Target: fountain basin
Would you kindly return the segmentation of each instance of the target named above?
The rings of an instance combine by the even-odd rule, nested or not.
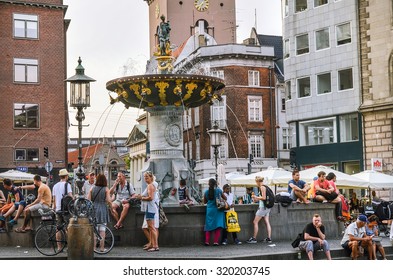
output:
[[[179,74],[152,74],[148,75],[140,75],[123,77],[108,81],[105,88],[118,94],[117,98],[111,100],[111,103],[118,102],[122,102],[128,107],[145,108],[159,106],[179,106],[187,108],[197,107],[212,101],[212,99],[220,99],[222,92],[219,91],[225,87],[223,80],[212,76]]]

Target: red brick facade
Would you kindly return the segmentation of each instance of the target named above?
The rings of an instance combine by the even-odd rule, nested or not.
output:
[[[274,88],[275,82],[275,74],[271,73],[272,80],[270,84],[270,69],[266,67],[228,66],[216,70],[224,70],[226,86],[223,93],[226,97],[226,104],[230,109],[226,109],[227,126],[228,128],[226,132],[230,134],[228,138],[228,158],[248,158],[250,153],[249,146],[249,133],[262,133],[264,140],[264,149],[263,153],[265,158],[275,158],[277,154],[275,143],[276,142],[275,135],[275,92]],[[210,137],[206,131],[211,129],[211,110],[210,105],[206,104],[199,107],[200,125],[189,131],[188,133],[195,131],[200,134],[200,155],[201,159],[207,159],[211,158],[210,151]],[[250,122],[248,118],[248,96],[262,96],[262,108],[263,122]],[[260,87],[250,87],[248,84],[248,70],[260,71]],[[195,148],[194,137],[193,144],[193,159],[196,154]],[[196,120],[192,119],[194,124]],[[185,133],[185,140],[187,138]]]
[[[43,148],[47,146],[49,150],[49,158],[56,169],[65,167],[67,160],[67,142],[68,116],[66,86],[65,82],[66,76],[66,25],[64,18],[66,7],[62,5],[63,0],[33,0],[25,1],[0,1],[0,97],[2,101],[2,107],[0,114],[2,133],[0,140],[0,169],[10,169],[19,166],[28,167],[29,171],[33,173],[45,174],[43,167],[45,163]],[[39,124],[38,128],[14,128],[14,107],[16,103],[37,104],[39,109],[38,114]],[[38,16],[38,39],[14,38],[14,14],[33,16]],[[14,82],[14,59],[33,59],[38,61],[38,82],[30,83]],[[38,159],[17,161],[15,157],[15,149],[38,149]],[[26,6],[19,2],[26,2]]]

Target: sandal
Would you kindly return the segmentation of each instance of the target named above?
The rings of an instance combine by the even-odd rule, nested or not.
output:
[[[143,250],[147,250],[153,247],[150,246],[152,245],[147,244],[143,246]]]
[[[149,249],[148,248],[147,252],[152,252],[159,251],[159,247],[154,247],[156,248],[153,247]]]
[[[15,228],[15,232],[20,233],[26,233],[26,230],[21,228],[17,228],[16,230]]]

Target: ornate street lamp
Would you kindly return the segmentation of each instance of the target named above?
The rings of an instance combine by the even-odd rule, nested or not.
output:
[[[221,145],[221,136],[226,133],[225,132],[219,128],[217,121],[215,121],[212,129],[208,130],[207,133],[209,134],[210,138],[210,144],[213,148],[214,149],[215,169],[215,176],[216,182],[218,179],[218,174],[217,170],[218,166],[218,149]]]
[[[79,134],[78,141],[78,166],[76,174],[77,177],[76,184],[79,190],[79,195],[74,204],[74,215],[70,220],[68,227],[68,233],[67,237],[68,241],[68,259],[93,259],[94,255],[94,245],[93,226],[90,221],[88,216],[91,214],[92,207],[90,207],[88,201],[82,198],[82,189],[85,179],[85,173],[83,168],[82,155],[82,121],[86,118],[82,110],[90,106],[90,82],[96,81],[84,74],[84,68],[81,64],[82,60],[79,56],[78,65],[76,68],[76,74],[65,81],[70,82],[70,106],[77,109],[76,119],[78,122],[78,130]]]
[[[85,118],[83,110],[90,106],[90,82],[94,82],[95,80],[89,77],[84,74],[85,69],[81,64],[82,60],[79,56],[78,65],[75,70],[76,70],[76,74],[65,81],[70,82],[70,106],[77,109],[76,119],[78,122],[78,130],[79,134],[78,139],[78,167],[76,175],[77,177],[76,183],[79,190],[79,195],[83,194],[82,193],[82,189],[85,179],[85,173],[83,168],[82,155],[82,145],[81,141],[82,135],[82,122]]]

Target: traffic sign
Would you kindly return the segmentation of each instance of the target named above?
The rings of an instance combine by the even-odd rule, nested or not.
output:
[[[52,163],[48,161],[48,162],[45,163],[45,169],[47,172],[51,172],[53,168],[53,163]]]

